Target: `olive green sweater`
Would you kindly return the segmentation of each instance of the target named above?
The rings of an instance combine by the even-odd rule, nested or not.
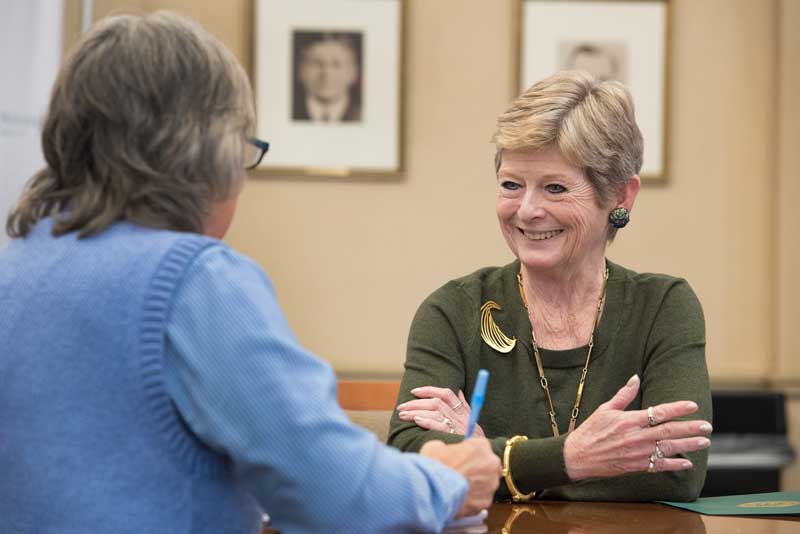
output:
[[[695,466],[688,472],[637,473],[611,478],[587,480],[571,483],[564,468],[563,445],[588,346],[567,350],[540,350],[561,436],[553,437],[532,349],[530,323],[518,290],[519,261],[506,266],[486,268],[442,286],[422,303],[413,321],[409,337],[404,375],[397,404],[414,399],[409,390],[426,384],[463,391],[469,400],[479,368],[491,371],[480,424],[501,459],[507,437],[519,434],[532,438],[514,447],[511,465],[514,481],[521,492],[540,491],[539,497],[556,499],[628,501],[672,500],[685,501],[696,499],[705,479],[707,451],[686,454]],[[686,281],[660,274],[639,274],[609,262],[606,304],[595,335],[595,343],[577,422],[578,426],[601,404],[607,401],[636,373],[643,380],[639,394],[627,409],[637,410],[662,403],[680,400],[695,400],[701,409],[693,418],[711,419],[711,401],[705,357],[704,320],[700,303]],[[388,443],[406,451],[418,451],[427,440],[459,441],[463,437],[424,429],[400,420],[395,413],[392,418]],[[488,299],[497,302],[503,310],[492,310],[492,317],[503,333],[516,339],[516,347],[506,355],[489,347],[480,336],[480,308]],[[503,483],[496,498],[508,498],[508,490]]]

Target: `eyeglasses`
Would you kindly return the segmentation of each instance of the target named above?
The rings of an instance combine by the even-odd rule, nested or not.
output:
[[[269,143],[254,137],[249,137],[245,145],[245,150],[244,161],[246,170],[251,170],[257,167],[263,158],[264,154],[268,153]]]

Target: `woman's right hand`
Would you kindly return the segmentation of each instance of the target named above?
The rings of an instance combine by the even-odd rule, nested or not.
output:
[[[677,421],[673,420],[694,413],[699,408],[695,402],[681,401],[652,406],[652,410],[655,426],[650,425],[647,410],[629,411],[624,410],[636,396],[640,386],[639,376],[634,375],[622,389],[609,401],[601,405],[577,428],[569,434],[564,443],[564,457],[567,473],[572,481],[601,477],[610,477],[638,471],[678,471],[693,468],[689,460],[672,456],[707,448],[711,441],[705,436],[711,433],[712,427],[706,420]]]
[[[457,396],[451,389],[431,386],[416,387],[410,391],[417,399],[406,402],[397,406],[398,416],[402,421],[414,421],[420,428],[464,435],[469,421],[471,409],[460,389]],[[486,437],[482,429],[477,423],[472,434],[477,437]]]
[[[499,458],[494,453],[488,441],[484,438],[470,438],[460,443],[447,445],[441,441],[435,440],[425,443],[420,450],[420,455],[439,461],[459,473],[466,478],[469,486],[463,504],[456,517],[473,515],[490,506],[495,492],[498,488],[502,470]]]

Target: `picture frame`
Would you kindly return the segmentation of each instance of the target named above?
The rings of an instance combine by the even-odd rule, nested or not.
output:
[[[643,165],[640,175],[644,183],[664,183],[667,177],[668,86],[669,0],[520,0],[520,35],[518,80],[517,89],[522,92],[536,82],[560,70],[577,69],[587,70],[599,78],[620,80],[629,88],[633,97],[637,121],[644,139]]]
[[[257,118],[256,136],[270,142],[270,150],[257,169],[273,173],[324,176],[346,176],[360,174],[387,176],[400,174],[402,167],[402,31],[403,9],[401,0],[255,0],[254,61],[253,75]]]

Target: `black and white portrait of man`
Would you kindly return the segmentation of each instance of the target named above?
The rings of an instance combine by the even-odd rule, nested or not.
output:
[[[582,41],[578,42],[564,42],[559,45],[559,65],[562,70],[582,70],[587,71],[602,81],[613,80],[628,84],[628,51],[626,45],[621,42],[605,42]]]
[[[337,122],[357,122],[362,120],[362,79],[363,75],[362,34],[358,32],[324,31],[302,31],[298,30],[293,32],[293,79],[292,121]]]

